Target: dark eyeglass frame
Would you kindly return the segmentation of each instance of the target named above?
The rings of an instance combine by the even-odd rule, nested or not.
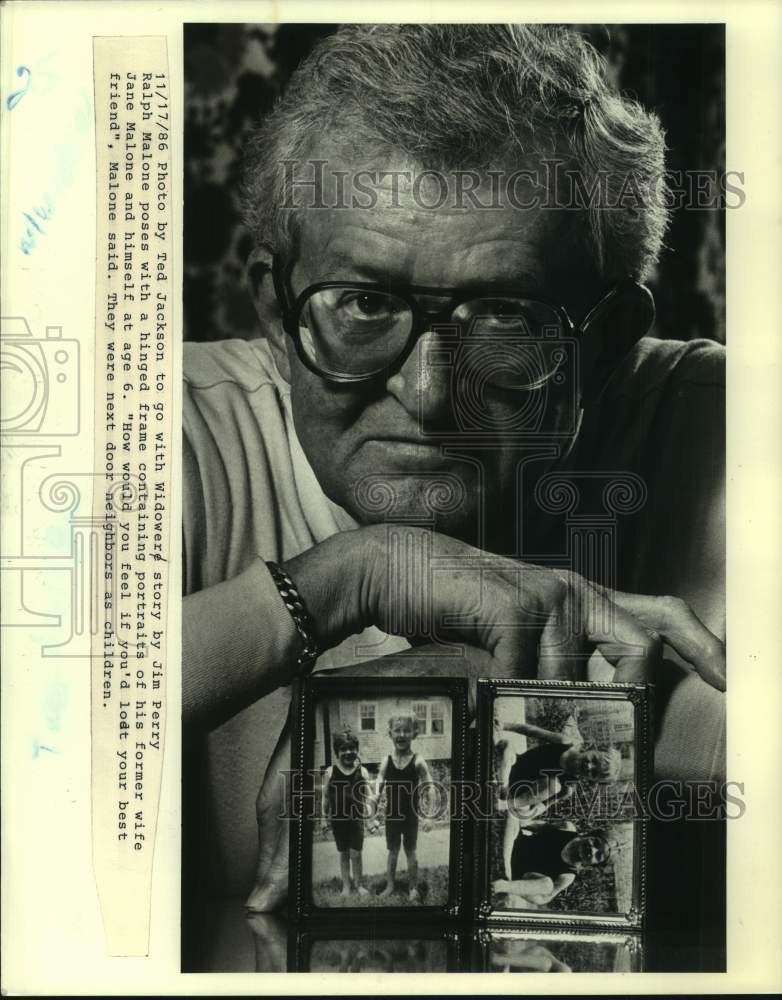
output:
[[[553,310],[560,321],[563,334],[584,339],[595,321],[608,312],[614,302],[628,291],[640,292],[653,302],[651,294],[645,286],[628,277],[612,285],[586,313],[576,326],[564,307],[541,298],[520,294],[518,290],[505,287],[479,286],[448,288],[360,281],[326,281],[310,284],[295,298],[290,291],[290,278],[294,264],[284,267],[279,256],[273,255],[272,275],[275,292],[281,312],[283,329],[293,340],[297,355],[306,368],[325,381],[337,385],[357,385],[387,379],[402,367],[422,335],[436,325],[454,325],[453,315],[460,305],[480,298],[510,298],[525,299]],[[300,315],[306,302],[319,290],[346,288],[395,296],[409,307],[413,320],[410,333],[404,347],[390,364],[369,374],[362,375],[329,372],[319,368],[308,355],[302,343],[299,328]],[[415,295],[447,297],[450,302],[441,310],[426,310],[416,301]]]

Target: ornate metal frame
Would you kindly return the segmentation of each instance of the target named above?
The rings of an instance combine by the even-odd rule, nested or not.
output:
[[[475,749],[476,775],[481,794],[481,815],[489,815],[491,806],[492,741],[494,700],[499,696],[542,697],[595,700],[628,700],[634,707],[635,789],[642,804],[646,807],[653,757],[652,728],[653,686],[643,684],[630,684],[502,679],[478,679],[478,717]],[[643,928],[646,902],[647,859],[646,854],[646,817],[635,820],[633,840],[633,881],[632,904],[628,912],[616,915],[590,912],[523,910],[496,910],[491,904],[490,841],[487,824],[474,823],[474,917],[482,924],[520,928],[523,924],[530,931],[538,927],[579,929],[598,928],[639,931]]]
[[[569,942],[600,945],[611,944],[627,949],[631,967],[629,971],[634,972],[644,971],[644,955],[642,935],[637,932],[617,933],[613,931],[606,931],[566,928],[552,929],[538,925],[522,927],[515,923],[506,925],[496,924],[475,929],[473,936],[473,946],[472,969],[476,972],[490,972],[490,945],[494,938],[505,938],[528,939],[543,943]],[[608,972],[614,970],[602,970]]]
[[[317,907],[312,900],[312,869],[313,823],[289,802],[290,840],[289,917],[294,922],[309,921],[313,928],[332,930],[338,918],[340,925],[383,922],[389,926],[434,919],[455,921],[465,915],[469,885],[465,885],[465,822],[453,821],[462,815],[461,799],[465,773],[465,751],[467,731],[467,680],[459,677],[353,677],[316,674],[294,684],[293,717],[292,768],[296,791],[304,802],[313,792],[315,706],[326,698],[376,698],[378,694],[430,694],[450,698],[452,706],[450,834],[448,899],[444,905],[429,906],[349,907]],[[291,800],[295,792],[292,787],[289,791]]]

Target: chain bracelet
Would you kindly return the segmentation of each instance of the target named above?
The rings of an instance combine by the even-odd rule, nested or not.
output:
[[[292,618],[304,646],[296,660],[299,676],[305,676],[310,673],[319,655],[319,651],[314,623],[297,589],[290,576],[276,563],[267,560],[266,564],[283,601]]]

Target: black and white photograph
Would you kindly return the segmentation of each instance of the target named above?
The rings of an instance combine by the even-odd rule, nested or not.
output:
[[[542,686],[532,682],[479,682],[487,814],[477,825],[477,842],[479,910],[485,917],[515,915],[528,920],[618,923],[637,929],[642,927],[647,863],[645,833],[649,743],[648,693],[640,686],[627,688],[582,684]]]
[[[654,767],[676,821],[649,823],[649,861],[665,874],[648,904],[647,923],[665,941],[654,961],[676,970],[719,970],[725,963],[725,823],[689,821],[701,786],[719,799],[725,774],[725,218],[745,201],[742,178],[725,163],[725,30],[723,24],[340,24],[190,23],[184,25],[183,770],[183,967],[202,964],[221,900],[248,914],[299,913],[285,804],[292,761],[291,685],[307,673],[363,668],[375,678],[448,674],[469,679],[496,678],[655,685]],[[418,826],[414,849],[387,847],[381,766],[392,753],[385,707],[375,721],[382,747],[368,738],[357,701],[335,712],[318,747],[318,815],[313,824],[308,906],[336,921],[347,908],[423,908],[440,889],[428,851],[442,833]],[[498,837],[489,910],[537,915],[603,911],[628,922],[628,832],[619,822],[604,842],[578,821],[573,825],[572,884],[548,895],[515,893]],[[528,826],[566,809],[575,767],[592,768],[573,749],[558,779],[530,791],[514,819],[509,806],[496,825],[520,824],[519,851],[536,836]],[[348,786],[362,800],[349,824],[341,818],[339,797]],[[561,738],[585,719],[538,721]],[[436,718],[409,745],[432,768],[424,747]]]
[[[315,760],[320,772],[320,830],[313,848],[313,902],[318,906],[418,903],[443,904],[447,899],[450,828],[451,700],[428,695],[382,696],[370,700],[344,699],[322,701],[316,709],[316,727]]]
[[[782,798],[775,791],[782,760],[779,488],[782,483],[782,209],[779,63],[782,5],[763,0],[548,4],[432,0],[427,5],[193,0],[18,0],[0,3],[0,366],[3,918],[0,994],[363,992],[540,993],[539,973],[570,975],[566,992],[662,990],[774,992],[779,975]]]
[[[516,931],[496,930],[481,931],[476,934],[479,954],[481,958],[480,965],[473,970],[494,973],[522,972],[531,973],[578,973],[582,972],[625,973],[643,971],[643,949],[641,935],[632,935]]]
[[[458,816],[463,769],[466,716],[466,685],[463,681],[416,678],[410,681],[315,677],[300,688],[300,729],[294,734],[298,767],[291,777],[290,812],[294,865],[294,917],[320,916],[325,919],[334,907],[344,911],[330,919],[355,917],[354,910],[365,911],[364,920],[390,913],[412,920],[422,911],[445,918],[459,916],[462,901],[465,825]]]

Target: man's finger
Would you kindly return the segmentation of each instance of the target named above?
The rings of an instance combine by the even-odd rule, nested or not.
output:
[[[674,597],[659,597],[631,594],[603,589],[604,593],[612,599],[614,603],[636,618],[643,625],[657,633],[708,683],[721,691],[726,691],[726,664],[724,644],[706,627],[684,601]]]
[[[662,657],[662,643],[659,635],[618,604],[610,599],[606,590],[596,587],[585,581],[582,599],[587,638],[592,642],[603,657],[617,669],[613,680],[620,682],[642,683],[650,679]]]
[[[547,628],[542,636],[538,656],[538,675],[539,679],[578,681],[586,679],[586,668],[590,653],[588,646],[583,636],[567,633],[563,628],[551,629]]]
[[[542,632],[538,650],[538,677],[542,679],[557,679],[575,681],[586,680],[586,668],[591,651],[584,635],[583,622],[585,618],[584,603],[585,596],[582,587],[570,590],[570,599],[562,608],[559,614],[548,623]]]

